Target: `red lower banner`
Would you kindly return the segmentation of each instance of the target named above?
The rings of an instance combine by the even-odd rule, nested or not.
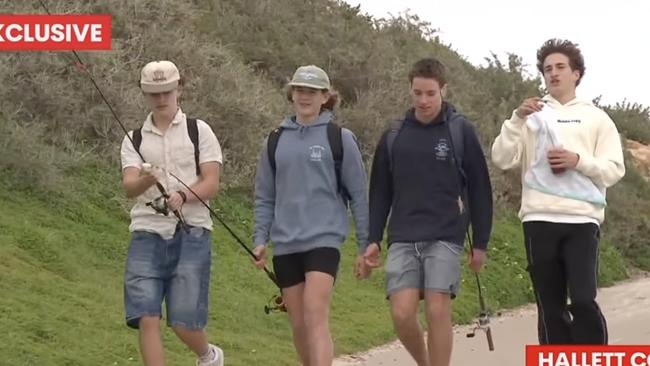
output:
[[[650,366],[650,345],[567,345],[565,346],[526,346],[526,366]]]

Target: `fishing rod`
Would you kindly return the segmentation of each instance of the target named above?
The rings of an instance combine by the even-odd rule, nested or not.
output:
[[[477,320],[476,325],[466,336],[470,338],[474,337],[477,331],[484,331],[487,337],[488,347],[490,351],[494,351],[494,344],[490,324],[490,313],[487,308],[485,299],[481,287],[480,276],[478,272],[474,272],[477,286],[477,291],[480,310]],[[463,183],[460,164],[457,158],[453,139],[449,123],[447,123],[447,129],[449,136],[449,140],[451,147],[451,158],[456,174],[452,174],[455,178],[458,189],[458,201],[459,213],[462,215],[466,208],[462,198],[467,196]],[[465,232],[468,245],[468,253],[473,256],[473,241],[469,231],[469,225]],[[467,207],[468,221],[471,216],[469,212],[469,207]]]
[[[135,150],[143,162],[146,163],[146,161],[138,149],[135,149],[135,145],[132,138],[129,134],[126,128],[111,105],[108,101],[92,75],[88,70],[78,54],[75,50],[71,50],[71,51],[76,59],[76,63],[79,69],[84,70],[98,93],[109,109],[111,113],[133,146]],[[155,211],[168,216],[168,211],[166,205],[161,204],[169,198],[169,195],[161,183],[156,180],[156,186],[161,195],[161,196],[148,203],[147,206],[151,206]],[[184,230],[188,231],[189,229],[182,215],[178,210],[174,210],[173,213],[181,224]],[[38,0],[48,15],[52,15],[49,9],[43,0]]]
[[[192,194],[193,194],[202,205],[207,208],[212,216],[219,221],[230,234],[246,252],[250,255],[252,259],[257,260],[259,259],[253,252],[236,234],[217,214],[205,201],[184,182],[174,174],[168,171],[167,173],[174,178]],[[286,312],[286,309],[282,297],[276,294],[271,297],[264,309],[265,313],[268,314],[274,311]],[[275,274],[265,266],[262,268],[267,276],[275,285],[279,289],[281,289],[277,281]]]
[[[143,164],[148,164],[139,150],[135,148],[135,143],[112,106],[108,101],[101,89],[88,69],[78,54],[75,50],[70,50],[76,59],[76,63],[79,68],[85,71],[88,77],[113,116],[141,159]],[[208,209],[210,213],[217,221],[223,225],[230,234],[255,261],[259,259],[252,251],[235,233],[216,213],[201,197],[184,182],[170,171],[165,172],[173,177],[189,191],[202,205]],[[165,215],[168,214],[167,200],[169,195],[161,183],[156,180],[156,186],[162,195],[146,205],[152,207],[155,211]],[[281,295],[274,295],[269,301],[263,310],[268,314],[273,311],[286,311]],[[178,219],[185,231],[189,232],[189,228],[179,210],[174,210],[173,213]],[[267,276],[279,290],[280,288],[274,273],[264,266],[263,269]],[[43,0],[39,0],[39,2],[47,14],[51,15],[49,9]]]
[[[474,337],[477,331],[481,331],[485,332],[487,339],[489,351],[494,351],[495,350],[490,324],[490,313],[487,308],[485,299],[483,295],[481,283],[480,276],[478,272],[474,272],[478,291],[478,298],[480,310],[476,323],[476,325],[470,332],[465,335],[469,338]],[[467,235],[469,246],[470,255],[473,246],[471,237],[468,230]]]
[[[191,193],[195,196],[202,205],[207,208],[214,218],[218,220],[230,234],[251,257],[255,260],[259,259],[253,252],[235,233],[217,214],[205,201],[201,199],[197,193],[193,191],[190,187],[174,174],[168,171],[168,174],[174,178],[182,185]],[[269,278],[275,285],[279,287],[277,281],[275,274],[271,272],[266,266],[262,268]]]

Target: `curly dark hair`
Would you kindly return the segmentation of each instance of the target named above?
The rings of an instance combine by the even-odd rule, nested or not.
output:
[[[576,83],[577,87],[585,73],[585,65],[583,56],[577,44],[567,40],[555,39],[550,39],[543,44],[541,48],[537,52],[537,67],[540,73],[544,74],[544,61],[550,54],[559,53],[568,57],[571,70],[577,70],[580,75]]]
[[[420,77],[433,79],[437,81],[441,87],[445,85],[447,81],[446,78],[446,74],[444,65],[438,60],[434,58],[425,58],[416,62],[413,66],[408,76],[411,83],[415,77]]]

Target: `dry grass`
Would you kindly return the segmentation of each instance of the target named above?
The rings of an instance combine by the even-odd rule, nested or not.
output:
[[[53,13],[100,12],[113,14],[113,50],[108,52],[84,52],[82,57],[123,122],[130,128],[139,127],[146,113],[137,83],[140,68],[152,59],[171,59],[178,64],[186,80],[182,105],[187,114],[209,122],[222,144],[226,160],[223,178],[225,187],[250,186],[262,141],[269,130],[280,122],[289,110],[282,89],[296,66],[309,63],[321,65],[329,72],[334,86],[343,96],[338,120],[357,134],[366,162],[370,162],[378,138],[389,123],[408,107],[406,75],[411,64],[421,57],[434,56],[443,61],[449,72],[448,99],[475,122],[486,152],[504,120],[525,96],[542,94],[540,80],[524,77],[520,57],[512,54],[505,62],[491,55],[486,67],[476,68],[450,47],[438,39],[435,27],[408,13],[389,19],[373,19],[343,2],[324,0],[197,0],[189,2],[141,0],[127,1],[48,1]],[[66,175],[64,171],[93,158],[117,171],[118,146],[123,134],[82,70],[76,69],[70,53],[5,53],[0,55],[3,66],[0,70],[0,105],[4,130],[8,131],[0,142],[8,153],[0,161],[0,165],[31,182],[53,182]],[[650,142],[648,108],[623,102],[607,109],[627,137]],[[491,169],[496,202],[507,211],[518,207],[520,179],[516,173],[502,173]],[[0,6],[14,12],[42,12],[35,3],[0,0]],[[626,187],[643,202],[650,199],[634,179]],[[611,202],[626,207],[625,194],[614,193]]]

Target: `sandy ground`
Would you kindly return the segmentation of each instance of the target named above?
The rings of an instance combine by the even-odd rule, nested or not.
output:
[[[471,326],[459,326],[454,328],[454,346],[451,365],[471,365],[479,360],[482,366],[521,366],[525,362],[525,344],[537,344],[536,328],[537,320],[535,305],[529,305],[491,318],[491,325],[496,351],[489,352],[485,335],[482,331],[472,338],[467,338],[466,334],[471,330]],[[650,277],[645,275],[599,291],[598,300],[608,323],[610,344],[650,344]],[[345,356],[335,360],[333,366],[350,366],[354,365],[379,366],[417,366],[398,341],[360,354]]]

